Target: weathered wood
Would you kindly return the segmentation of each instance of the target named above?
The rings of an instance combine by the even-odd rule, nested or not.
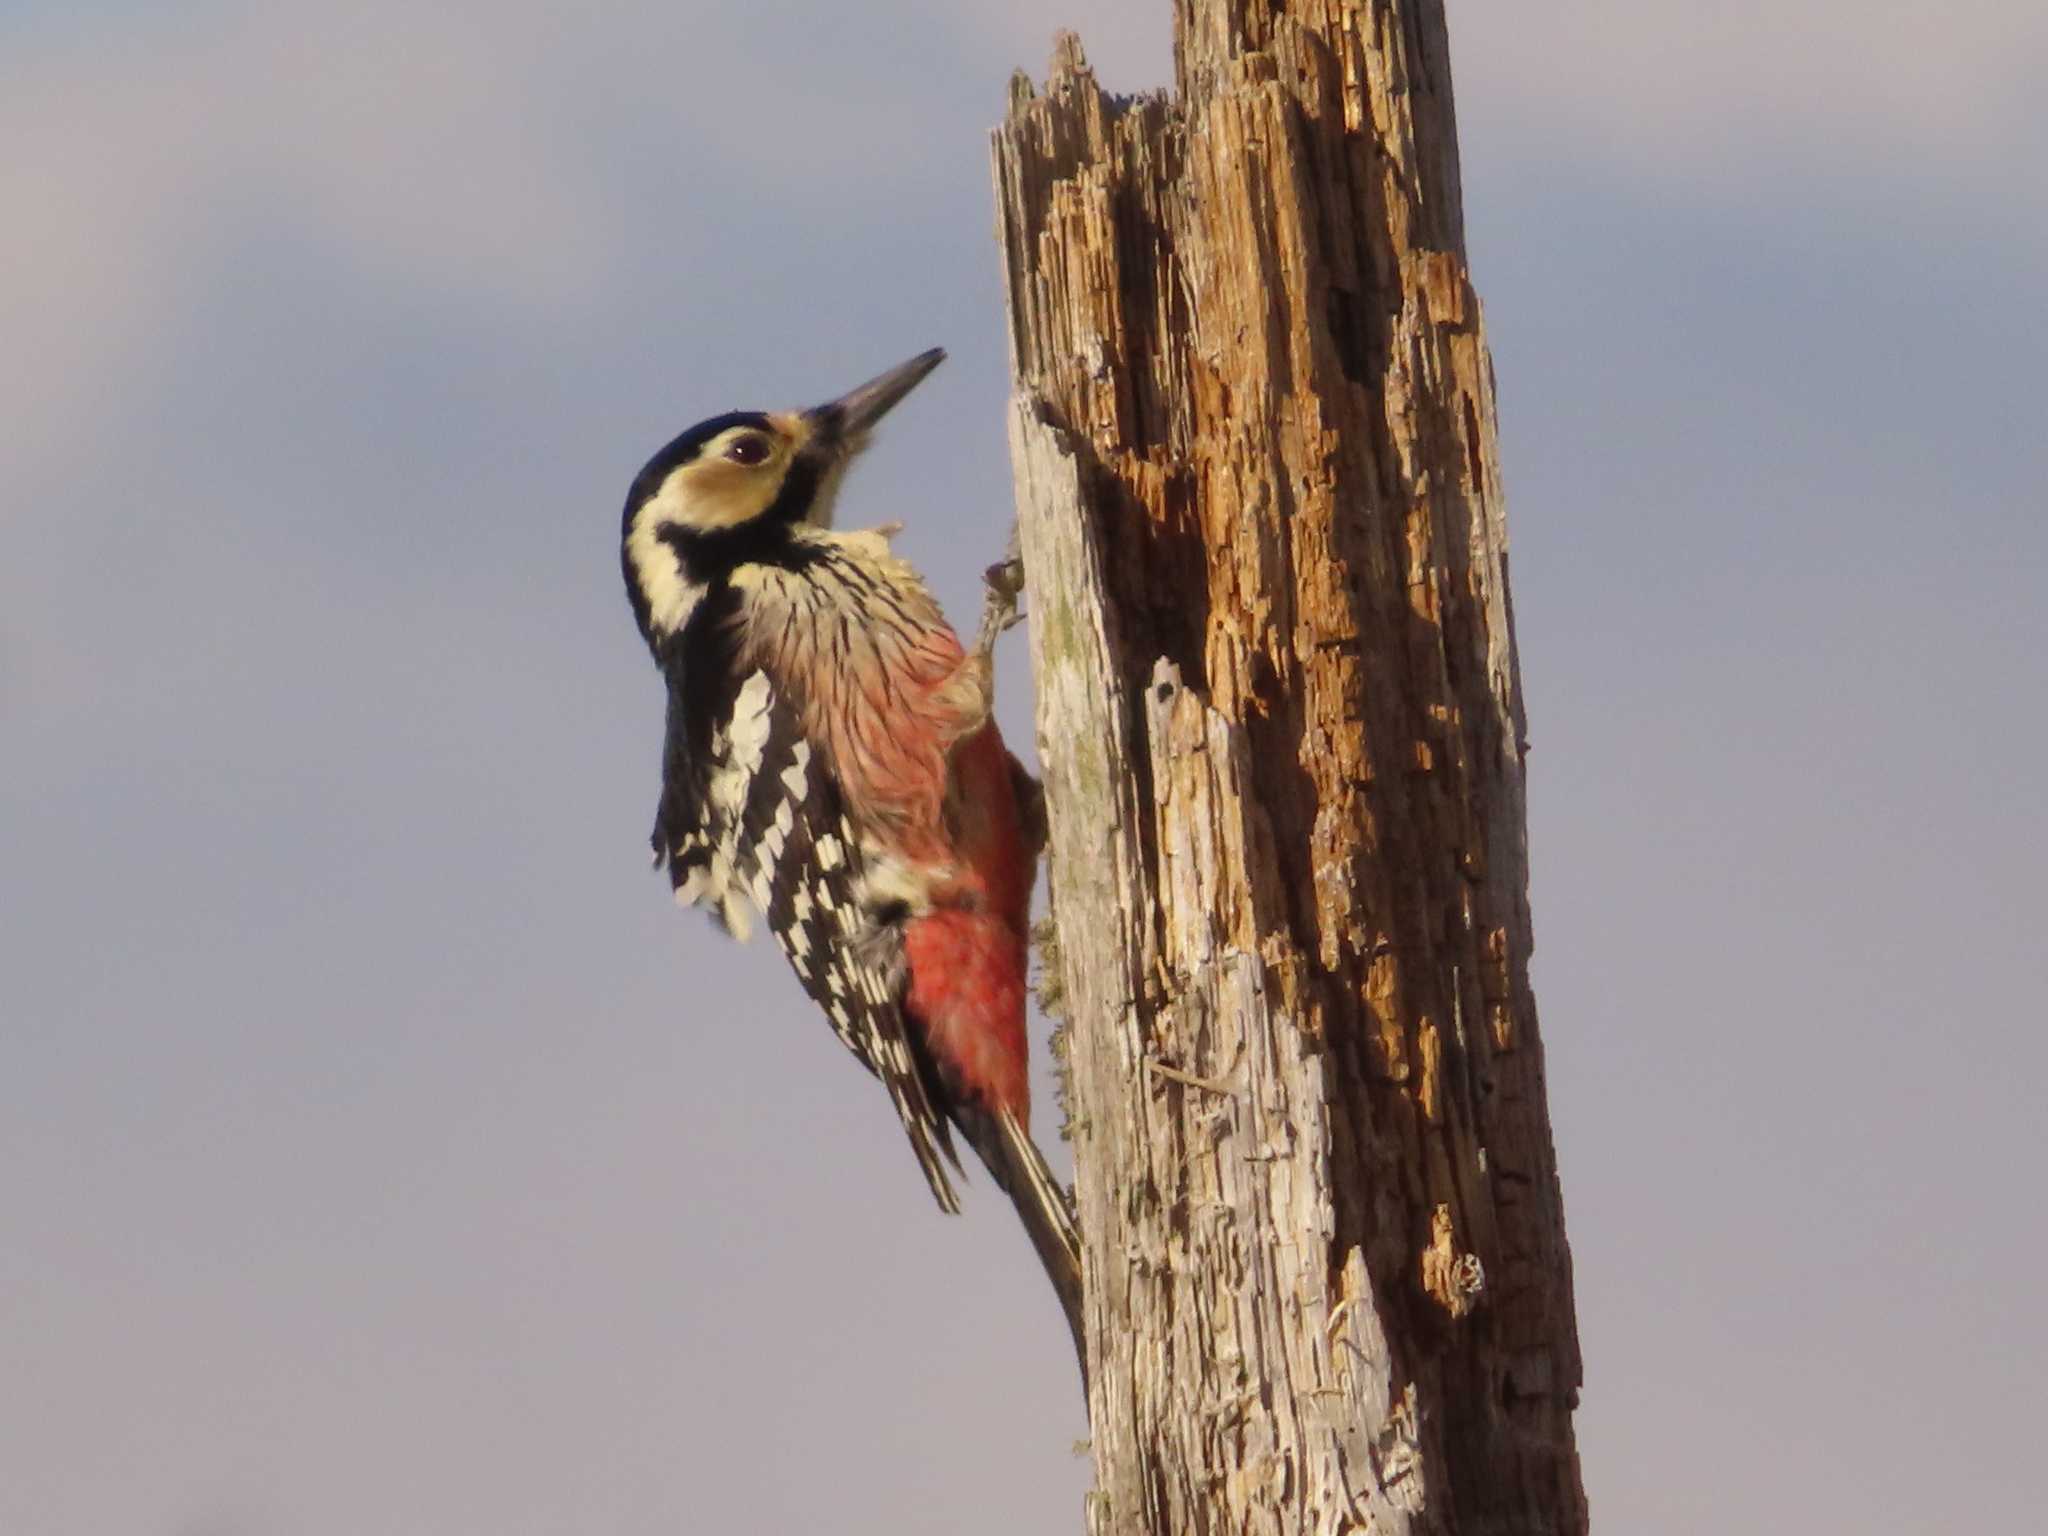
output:
[[[1049,857],[1086,1266],[1096,1490],[1089,1521],[1097,1533],[1580,1532],[1586,1524],[1570,1419],[1581,1374],[1528,960],[1522,706],[1510,612],[1489,361],[1464,258],[1444,26],[1440,4],[1179,0],[1175,96],[1115,102],[1100,93],[1073,39],[1062,38],[1043,94],[1019,77],[995,153],[1017,385],[1011,424],[1051,839]]]

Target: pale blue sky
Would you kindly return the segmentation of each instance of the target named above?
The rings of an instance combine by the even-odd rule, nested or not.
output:
[[[617,588],[617,503],[648,451],[712,410],[807,403],[932,343],[952,350],[847,490],[848,520],[893,520],[961,617],[1007,520],[1003,333],[985,144],[1014,64],[1041,69],[1054,26],[1077,25],[1111,87],[1151,88],[1170,74],[1166,0],[1081,4],[372,4],[13,7],[0,14],[0,346],[0,958],[0,1531],[10,1536],[544,1536],[710,1530],[1027,1533],[1079,1529],[1083,1421],[1060,1326],[1012,1224],[979,1186],[964,1222],[936,1216],[880,1094],[843,1056],[768,946],[735,947],[674,910],[645,863],[661,699]],[[1587,1359],[1581,1445],[1596,1523],[1609,1530],[1879,1532],[2025,1528],[2042,1372],[2042,912],[2048,336],[2047,15],[1990,0],[1695,7],[1451,0],[1470,237],[1498,363],[1516,600],[1530,710],[1536,968]],[[1004,718],[1028,738],[1024,670],[1012,655]]]

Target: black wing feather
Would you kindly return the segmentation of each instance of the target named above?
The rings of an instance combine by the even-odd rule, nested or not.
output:
[[[670,692],[661,793],[653,839],[657,863],[667,863],[679,899],[706,906],[723,927],[745,936],[749,907],[762,916],[806,989],[852,1054],[883,1081],[939,1205],[950,1212],[959,1207],[946,1166],[958,1167],[933,1063],[901,1004],[906,975],[898,927],[875,921],[862,905],[863,868],[860,844],[845,813],[843,793],[827,759],[803,738],[795,710],[764,671],[740,675],[730,655],[707,654],[716,630],[702,644],[674,657],[665,668]]]

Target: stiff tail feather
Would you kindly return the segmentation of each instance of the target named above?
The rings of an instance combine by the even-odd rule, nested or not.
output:
[[[1011,1199],[1053,1287],[1068,1322],[1085,1388],[1088,1373],[1085,1329],[1083,1324],[1079,1234],[1070,1200],[1025,1128],[1012,1113],[971,1111],[958,1117],[965,1135],[997,1183]]]

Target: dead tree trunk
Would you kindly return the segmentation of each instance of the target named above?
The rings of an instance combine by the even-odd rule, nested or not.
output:
[[[1012,433],[1051,833],[1050,867],[1085,1257],[1098,1534],[1581,1532],[1587,1523],[1570,1419],[1581,1377],[1566,1244],[1528,965],[1522,706],[1509,600],[1490,365],[1465,262],[1444,20],[1438,0],[1178,0],[1176,94],[1113,102],[1065,37],[1042,95],[1020,76],[995,152],[1016,374]]]

